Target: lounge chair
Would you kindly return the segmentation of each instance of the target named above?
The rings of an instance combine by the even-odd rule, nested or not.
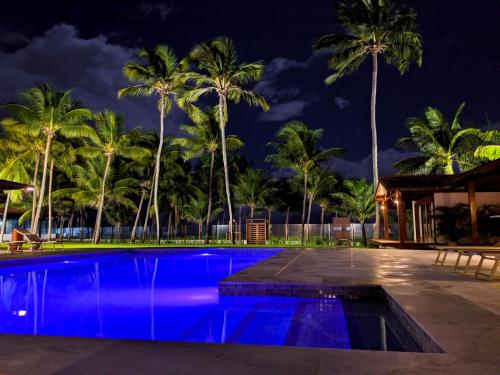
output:
[[[30,247],[30,251],[41,251],[44,244],[51,244],[55,251],[55,244],[61,243],[64,248],[62,241],[52,240],[47,240],[41,239],[38,235],[27,230],[23,229],[16,228],[15,230],[22,235],[25,241]],[[22,252],[22,243],[17,250],[14,251]]]
[[[497,245],[493,246],[481,246],[437,246],[438,254],[434,264],[440,264],[444,266],[444,262],[449,251],[453,251],[458,253],[453,272],[462,271],[465,275],[472,266],[470,265],[473,256],[478,255],[481,257],[480,261],[476,269],[475,278],[486,277],[489,282],[494,279],[500,260],[500,246]],[[492,268],[489,272],[484,272],[482,269],[484,260],[491,260],[495,262]],[[466,263],[462,265],[461,261],[462,257],[466,257]],[[442,252],[445,255],[440,259]]]

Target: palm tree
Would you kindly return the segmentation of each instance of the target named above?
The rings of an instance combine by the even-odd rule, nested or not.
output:
[[[17,156],[12,159],[8,160],[3,164],[0,170],[0,179],[3,179],[21,183],[28,183],[29,179],[28,174],[22,162],[23,154],[19,155],[21,156]],[[20,202],[23,198],[22,191],[17,190],[8,190],[7,195],[4,207],[4,212],[2,218],[2,225],[0,231],[0,242],[3,242],[3,240],[6,228],[9,205],[11,201],[15,203]]]
[[[213,198],[213,187],[214,169],[216,156],[221,144],[220,129],[215,117],[212,112],[205,112],[206,116],[200,117],[199,120],[193,119],[195,125],[181,125],[180,129],[187,133],[189,137],[178,137],[173,140],[173,144],[181,146],[183,148],[185,160],[191,160],[195,158],[200,158],[207,153],[210,157],[210,169],[208,185],[208,191],[207,226],[205,243],[209,243],[209,226],[212,215],[211,211]],[[243,146],[243,142],[237,135],[227,135],[225,141],[227,150],[230,151]]]
[[[323,133],[323,129],[309,129],[303,122],[293,121],[286,124],[278,131],[277,135],[278,141],[268,143],[276,149],[276,154],[267,155],[266,161],[272,162],[274,167],[290,169],[299,175],[303,180],[303,185],[302,230],[301,241],[304,245],[305,230],[306,208],[309,174],[311,170],[322,162],[334,156],[340,155],[343,151],[341,148],[333,148],[322,150],[318,147],[318,142]]]
[[[198,189],[195,195],[191,197],[188,203],[184,205],[183,210],[183,214],[185,218],[189,221],[196,223],[198,226],[198,239],[201,240],[202,234],[203,222],[206,222],[208,215],[208,208],[207,210],[208,202],[207,195],[200,189]],[[211,212],[216,216],[221,212],[221,208],[216,208]],[[207,232],[208,230],[208,224],[207,226]]]
[[[50,85],[45,84],[30,89],[23,94],[28,103],[27,105],[19,104],[7,104],[2,107],[12,114],[16,124],[9,125],[22,134],[27,134],[34,137],[39,137],[43,135],[45,138],[45,145],[44,158],[40,191],[32,228],[32,232],[37,232],[43,204],[45,197],[46,182],[51,151],[51,146],[54,139],[59,135],[68,138],[92,138],[95,134],[92,128],[83,122],[92,118],[92,113],[87,109],[81,108],[80,104],[71,100],[70,91],[62,93],[56,91]]]
[[[377,80],[378,72],[378,56],[382,55],[386,63],[396,67],[402,75],[409,69],[411,63],[416,62],[420,67],[422,63],[422,37],[417,31],[417,15],[412,9],[405,7],[396,8],[389,0],[353,0],[350,6],[344,3],[337,3],[335,23],[342,26],[346,33],[323,35],[315,44],[316,49],[329,48],[333,54],[328,66],[336,71],[326,79],[326,83],[330,84],[347,74],[355,72],[370,55],[372,60],[371,123],[373,175],[373,183],[376,188],[378,181],[378,154],[376,118]],[[380,220],[378,208],[376,214],[376,236],[379,236]]]
[[[325,169],[317,168],[312,170],[309,176],[309,186],[308,191],[309,205],[307,219],[308,229],[310,220],[312,204],[315,199],[317,199],[321,210],[321,238],[323,238],[324,213],[329,204],[329,196],[332,192],[337,182],[335,175]]]
[[[251,105],[258,106],[266,110],[270,107],[264,98],[251,90],[243,88],[243,86],[260,80],[264,72],[264,65],[260,62],[238,64],[238,56],[232,41],[228,38],[220,37],[195,46],[190,53],[189,58],[184,64],[194,61],[202,72],[192,72],[188,74],[189,79],[195,83],[196,87],[188,91],[184,99],[184,103],[192,103],[196,101],[203,95],[211,93],[216,93],[218,97],[217,113],[220,126],[225,182],[225,189],[229,215],[231,242],[235,241],[232,223],[233,222],[227,157],[226,128],[228,117],[227,102],[232,101],[238,104],[242,98]]]
[[[365,226],[365,221],[375,215],[376,207],[374,197],[374,187],[372,184],[368,184],[365,179],[361,179],[357,180],[348,180],[344,181],[345,192],[332,193],[332,197],[340,200],[341,204],[338,208],[339,210],[356,219],[360,222],[362,230],[362,236],[364,245],[366,246],[367,242]]]
[[[179,96],[185,88],[185,76],[181,71],[173,50],[167,46],[160,45],[153,49],[141,49],[138,55],[139,59],[147,59],[147,66],[136,62],[130,62],[125,65],[124,70],[125,75],[128,80],[134,82],[139,82],[139,84],[128,86],[118,91],[118,98],[128,95],[135,96],[149,96],[156,95],[159,97],[158,106],[160,113],[160,134],[156,159],[154,178],[153,191],[157,236],[157,242],[160,243],[160,220],[158,204],[158,192],[161,157],[164,140],[164,118],[170,113],[173,103]]]
[[[136,160],[149,156],[151,152],[145,148],[131,145],[131,140],[129,134],[124,134],[124,118],[109,110],[105,110],[96,114],[95,117],[97,137],[94,137],[94,145],[83,146],[79,149],[79,153],[85,157],[94,158],[103,155],[107,161],[103,173],[101,190],[95,226],[93,242],[97,244],[100,240],[100,232],[105,196],[106,186],[114,157],[123,157]]]
[[[2,140],[3,150],[9,154],[9,160],[13,153],[19,160],[19,164],[23,166],[34,164],[32,175],[31,184],[33,186],[33,190],[31,194],[32,206],[30,211],[31,215],[31,224],[33,226],[36,209],[38,189],[38,175],[41,157],[44,149],[44,141],[39,137],[33,137],[26,134],[20,134],[16,129],[18,122],[10,118],[5,118],[0,122],[3,126],[5,138]],[[14,125],[12,129],[9,125]]]
[[[460,119],[465,104],[463,103],[458,107],[451,124],[439,110],[429,107],[424,112],[424,116],[419,118],[410,118],[407,123],[408,130],[410,135],[399,139],[397,144],[411,151],[418,151],[420,155],[402,160],[394,164],[399,174],[455,174],[455,164],[460,172],[470,169],[475,166],[473,153],[481,143],[479,136],[480,132],[478,128],[463,128]]]
[[[85,160],[84,165],[75,165],[75,177],[74,182],[77,187],[65,188],[54,191],[53,198],[67,198],[72,199],[77,207],[87,207],[99,210],[102,201],[127,207],[132,209],[136,209],[134,202],[126,196],[133,194],[134,190],[131,186],[133,186],[138,182],[133,179],[125,178],[117,181],[113,183],[103,184],[103,180],[107,163],[107,158],[102,154],[94,158]],[[94,232],[93,239],[100,239],[100,234],[96,235]],[[100,227],[96,223],[94,231],[100,231]],[[108,179],[112,180],[112,173],[109,173]],[[103,194],[102,185],[105,189]]]
[[[485,144],[480,146],[475,150],[474,155],[476,157],[492,161],[500,159],[500,130],[489,130],[481,133],[479,136]]]
[[[244,205],[250,208],[250,216],[253,220],[254,214],[254,210],[265,206],[267,200],[275,190],[274,188],[270,187],[268,182],[266,181],[264,173],[262,170],[256,170],[249,168],[243,173],[238,175],[238,179],[233,188],[236,200],[243,206]]]

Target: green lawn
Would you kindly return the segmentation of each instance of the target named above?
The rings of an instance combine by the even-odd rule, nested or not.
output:
[[[301,248],[305,247],[310,248],[331,248],[336,247],[335,245],[321,244],[312,244],[306,245],[277,243],[262,245],[252,245],[238,244],[216,243],[207,245],[196,243],[183,243],[163,242],[159,245],[155,243],[148,243],[112,242],[102,242],[99,244],[94,244],[90,242],[70,241],[72,242],[64,242],[64,248],[65,249],[109,249],[132,248]],[[0,244],[0,250],[7,250],[7,245]],[[56,249],[59,250],[63,248],[60,244],[56,244]],[[43,248],[48,250],[52,249],[51,245],[47,245]]]

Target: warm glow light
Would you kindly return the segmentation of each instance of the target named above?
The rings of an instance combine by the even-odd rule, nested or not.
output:
[[[25,192],[32,192],[34,191],[34,187],[30,186],[25,188]]]

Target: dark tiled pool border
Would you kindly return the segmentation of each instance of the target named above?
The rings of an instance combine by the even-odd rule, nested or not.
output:
[[[221,281],[219,284],[219,294],[225,296],[261,296],[319,298],[338,298],[361,299],[382,299],[404,327],[412,336],[420,346],[424,352],[431,353],[445,353],[441,347],[423,327],[409,314],[389,292],[379,285],[336,285],[314,284],[290,283],[268,282],[241,282]]]

